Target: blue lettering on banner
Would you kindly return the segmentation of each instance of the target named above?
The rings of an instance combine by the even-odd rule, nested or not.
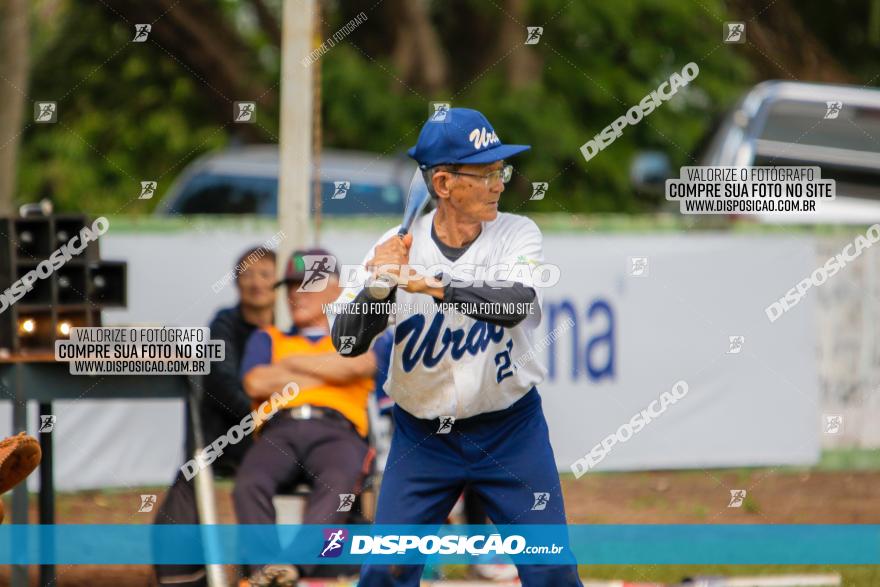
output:
[[[582,365],[585,377],[594,383],[606,379],[613,380],[616,375],[615,350],[616,342],[615,313],[610,301],[604,298],[595,298],[589,305],[583,314],[579,313],[573,301],[569,299],[545,303],[546,327],[547,335],[557,329],[563,331],[558,338],[550,342],[547,355],[548,381],[554,381],[558,377],[557,368],[557,355],[562,353],[565,346],[562,341],[568,340],[570,344],[570,376],[572,381],[578,381]],[[581,345],[581,330],[601,326],[599,330],[587,334],[586,343]],[[566,330],[564,324],[569,320],[574,324]]]
[[[486,350],[490,342],[500,342],[504,335],[504,328],[481,321],[474,322],[467,333],[461,328],[453,330],[447,327],[440,333],[445,317],[443,313],[436,313],[423,339],[422,334],[425,329],[426,316],[419,314],[413,315],[396,326],[395,333],[395,346],[406,341],[402,356],[402,365],[405,372],[411,372],[420,361],[426,367],[431,368],[438,364],[451,346],[451,355],[454,360],[460,359],[466,352],[474,356]],[[437,350],[438,339],[442,346]]]

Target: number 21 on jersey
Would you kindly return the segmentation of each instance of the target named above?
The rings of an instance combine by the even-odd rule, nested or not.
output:
[[[496,376],[496,381],[499,383],[506,378],[513,375],[513,369],[511,369],[511,363],[512,363],[510,354],[512,350],[513,344],[513,340],[508,340],[506,344],[506,349],[496,354],[494,358],[494,362],[497,367]]]

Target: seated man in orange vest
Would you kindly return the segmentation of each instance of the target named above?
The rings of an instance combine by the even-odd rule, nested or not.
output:
[[[281,488],[303,483],[312,485],[303,524],[343,524],[348,519],[352,494],[358,495],[372,455],[366,440],[368,426],[367,403],[377,366],[390,351],[390,340],[377,339],[372,351],[356,358],[341,357],[334,348],[324,306],[333,302],[340,294],[335,258],[322,248],[294,252],[287,266],[284,279],[275,286],[287,285],[289,307],[294,327],[287,334],[272,326],[254,332],[247,341],[241,367],[244,388],[256,406],[293,382],[299,388],[281,409],[262,425],[258,437],[246,455],[237,473],[233,495],[237,517],[240,524],[275,524],[276,514],[272,499]],[[250,585],[295,585],[300,574],[312,574],[316,569],[270,564],[252,574]]]

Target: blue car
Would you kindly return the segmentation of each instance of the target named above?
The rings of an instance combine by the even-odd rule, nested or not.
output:
[[[276,216],[278,207],[279,150],[277,145],[256,145],[235,148],[203,156],[189,165],[170,188],[156,209],[156,215],[251,215]],[[385,157],[363,152],[326,150],[322,153],[320,164],[322,216],[400,216],[404,208],[406,192],[415,167],[413,162],[404,158]]]

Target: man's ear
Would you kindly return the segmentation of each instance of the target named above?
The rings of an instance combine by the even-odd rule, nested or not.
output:
[[[439,200],[440,199],[449,198],[450,184],[453,175],[443,172],[438,172],[433,175],[432,180],[433,191]]]

